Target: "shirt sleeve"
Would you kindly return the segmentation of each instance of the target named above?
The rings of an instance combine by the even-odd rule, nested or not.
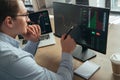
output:
[[[25,51],[28,51],[26,52],[33,54],[31,55],[35,55],[36,51],[38,47],[39,42],[36,42],[28,41],[24,48],[21,48]]]
[[[9,74],[15,78],[17,79],[15,80],[72,80],[73,75],[73,71],[72,56],[70,54],[64,53],[62,55],[62,59],[58,70],[57,73],[55,73],[43,67],[42,67],[35,62],[33,58],[29,57],[25,57],[14,62],[13,64],[9,65],[9,67],[7,69],[8,74]]]
[[[73,58],[71,54],[65,53],[62,54],[62,59],[60,65],[60,66],[57,72],[58,74],[64,77],[64,80],[72,80],[73,76],[73,61],[72,63]]]

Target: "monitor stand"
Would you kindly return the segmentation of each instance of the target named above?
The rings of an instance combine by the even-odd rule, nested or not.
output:
[[[73,54],[72,54],[74,58],[75,58],[84,62],[85,61],[90,59],[96,56],[96,54],[91,51],[86,47],[82,46],[82,47],[79,45],[78,44],[73,52]]]

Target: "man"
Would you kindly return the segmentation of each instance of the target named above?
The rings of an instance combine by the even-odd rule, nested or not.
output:
[[[39,42],[40,32],[40,27],[37,25],[29,25],[26,23],[30,21],[28,17],[27,11],[22,1],[23,0],[0,0],[0,80],[72,80],[73,74],[73,68],[71,52],[73,51],[76,45],[76,44],[72,38],[68,35],[68,36],[65,40],[65,35],[62,36],[61,41],[62,53],[62,57],[60,65],[58,70],[57,73],[55,73],[51,71],[46,69],[47,68],[42,67],[35,62],[33,55],[34,54],[36,49]],[[17,35],[21,34],[28,42],[23,50],[19,46],[19,42],[15,39]]]

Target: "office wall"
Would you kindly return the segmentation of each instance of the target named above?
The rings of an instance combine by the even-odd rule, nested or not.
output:
[[[45,0],[32,0],[33,7],[34,11],[38,11],[42,8],[45,8],[46,7]]]
[[[66,3],[75,4],[76,2],[76,0],[32,0],[34,11],[38,11],[42,8],[46,8],[45,7],[47,8],[51,8],[53,6],[53,2],[61,2],[65,3],[66,1]]]
[[[107,0],[89,0],[89,4],[90,6],[101,7],[105,7],[105,1]]]
[[[66,3],[75,4],[76,2],[76,0],[45,0],[46,6],[47,7],[52,7],[52,3],[55,2],[61,2]]]

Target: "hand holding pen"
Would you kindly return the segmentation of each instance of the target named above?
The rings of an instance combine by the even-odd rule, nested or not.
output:
[[[65,37],[63,38],[66,39],[67,37],[73,29],[74,27],[73,25],[66,33]]]
[[[69,37],[70,32],[73,30],[74,26],[72,26],[66,33],[65,35],[62,35],[61,42],[62,48],[62,52],[65,52],[71,54],[74,49],[75,49],[76,45],[76,43],[73,38],[72,39],[70,35]]]

